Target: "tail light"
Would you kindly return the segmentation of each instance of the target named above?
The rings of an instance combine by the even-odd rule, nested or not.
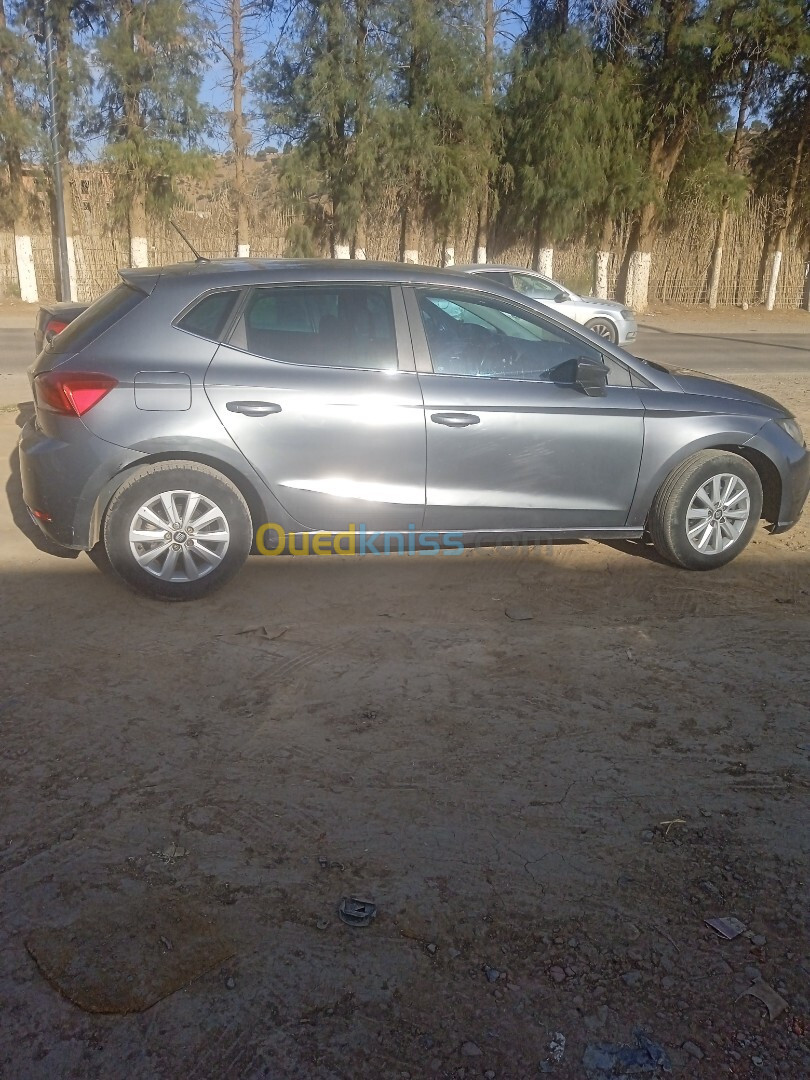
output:
[[[70,323],[60,319],[52,318],[47,323],[44,330],[44,339],[46,343],[52,341],[54,337],[63,331]]]
[[[66,372],[52,371],[35,376],[36,404],[63,415],[81,417],[96,405],[113,389],[118,385],[118,380],[107,375],[94,373]]]

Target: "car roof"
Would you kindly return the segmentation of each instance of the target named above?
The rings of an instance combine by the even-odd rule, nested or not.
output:
[[[371,282],[397,284],[470,284],[469,276],[453,268],[446,269],[410,263],[363,260],[314,259],[255,259],[233,258],[229,259],[191,261],[159,267],[119,270],[120,277],[128,284],[149,293],[159,280],[162,284],[190,282],[203,289],[225,286],[285,282]]]
[[[526,273],[546,278],[548,276],[524,266],[508,264],[482,263],[474,263],[472,264],[457,264],[454,268],[468,274],[477,272],[496,271],[515,273]]]

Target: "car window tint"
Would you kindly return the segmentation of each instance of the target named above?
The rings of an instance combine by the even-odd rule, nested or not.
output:
[[[213,340],[218,340],[227,320],[230,315],[239,294],[236,290],[229,290],[210,294],[199,301],[177,324],[179,328],[200,336]]]
[[[516,273],[513,276],[514,288],[524,294],[537,299],[552,299],[561,292],[562,288],[554,283],[532,275]]]
[[[512,287],[512,276],[510,272],[506,271],[475,271],[475,276],[489,279],[505,287]]]
[[[631,374],[629,369],[609,355],[603,354],[603,360],[608,369],[608,385],[629,387],[633,385]]]
[[[278,286],[257,289],[246,307],[240,345],[256,355],[288,363],[375,369],[396,369],[398,361],[391,295],[389,287],[343,286]]]
[[[125,284],[120,284],[100,297],[85,310],[60,333],[56,335],[46,346],[49,351],[54,353],[77,352],[97,338],[147,298],[147,294]]]
[[[497,301],[480,299],[477,295],[421,289],[417,293],[420,312],[435,373],[569,383],[573,382],[576,359],[587,358],[601,362],[601,352],[542,319],[523,314]]]

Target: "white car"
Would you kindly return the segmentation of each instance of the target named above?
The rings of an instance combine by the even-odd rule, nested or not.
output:
[[[558,311],[613,343],[623,346],[634,341],[637,333],[637,324],[634,311],[615,301],[581,297],[557,282],[534,271],[523,268],[493,264],[472,264],[453,268],[463,272],[486,277],[550,307]]]

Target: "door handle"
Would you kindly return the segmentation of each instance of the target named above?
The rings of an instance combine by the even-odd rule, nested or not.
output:
[[[228,411],[252,417],[261,417],[281,412],[281,406],[276,403],[261,401],[230,401],[225,405]]]
[[[445,413],[431,413],[431,421],[437,424],[453,428],[462,428],[480,423],[480,417],[475,414],[463,412],[449,412]]]

